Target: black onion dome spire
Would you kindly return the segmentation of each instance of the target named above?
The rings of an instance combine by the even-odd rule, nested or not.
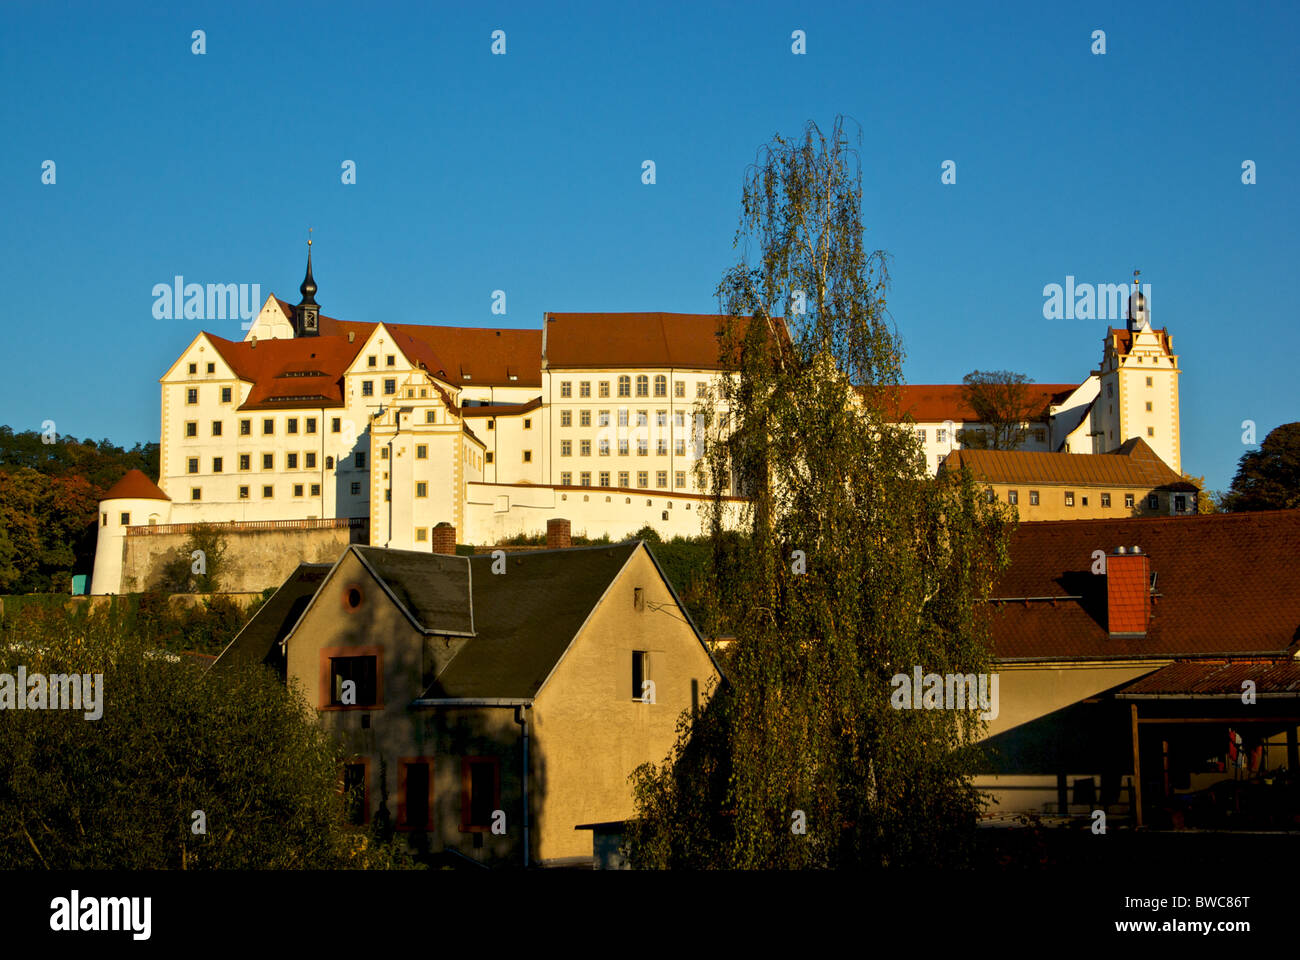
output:
[[[314,297],[318,289],[312,273],[311,248],[311,239],[308,240],[308,257],[305,277],[300,287],[300,292],[303,298],[301,303],[308,305],[317,305]]]

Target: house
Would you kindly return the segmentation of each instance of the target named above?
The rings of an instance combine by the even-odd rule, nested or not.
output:
[[[1005,818],[1021,812],[1082,817],[1099,808],[1144,825],[1222,825],[1229,802],[1222,795],[1252,791],[1265,798],[1252,803],[1258,823],[1295,825],[1300,803],[1294,791],[1300,771],[1297,743],[1300,701],[1300,510],[1020,524],[1011,543],[1011,561],[987,606],[1000,689],[1000,710],[987,731],[988,761],[975,783],[995,801],[990,813]]]
[[[1073,454],[1019,450],[956,450],[945,459],[942,470],[970,469],[977,484],[984,486],[987,496],[1015,506],[1022,521],[1133,517],[1165,515],[1181,516],[1197,514],[1197,487],[1170,469],[1140,437],[1134,437],[1109,454]]]
[[[420,851],[492,865],[591,865],[593,839],[577,825],[627,819],[634,810],[628,775],[641,763],[663,761],[675,741],[677,721],[684,711],[698,709],[720,675],[710,652],[644,542],[568,548],[567,525],[554,524],[552,549],[469,557],[352,545],[327,569],[302,565],[222,653],[213,670],[239,659],[270,663],[307,692],[325,728],[341,739],[350,757],[342,773],[350,811],[361,825],[384,810]]]

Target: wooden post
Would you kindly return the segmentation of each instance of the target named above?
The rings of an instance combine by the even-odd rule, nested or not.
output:
[[[1131,705],[1131,718],[1133,757],[1133,783],[1132,798],[1135,811],[1135,826],[1141,828],[1143,824],[1141,778],[1139,740],[1138,706],[1134,701]]]

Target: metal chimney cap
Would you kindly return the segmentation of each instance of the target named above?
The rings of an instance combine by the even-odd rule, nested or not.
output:
[[[1126,555],[1128,551],[1125,546],[1119,546],[1116,550],[1116,555]]]
[[[1132,554],[1141,554],[1142,552],[1141,547],[1137,545],[1134,545],[1131,550]]]

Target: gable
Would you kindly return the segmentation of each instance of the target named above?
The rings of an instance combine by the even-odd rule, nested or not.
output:
[[[625,543],[612,546],[529,552],[506,557],[506,573],[492,574],[493,558],[489,555],[469,557],[474,601],[476,635],[430,685],[423,699],[479,698],[488,699],[530,699],[538,693],[638,544]]]

